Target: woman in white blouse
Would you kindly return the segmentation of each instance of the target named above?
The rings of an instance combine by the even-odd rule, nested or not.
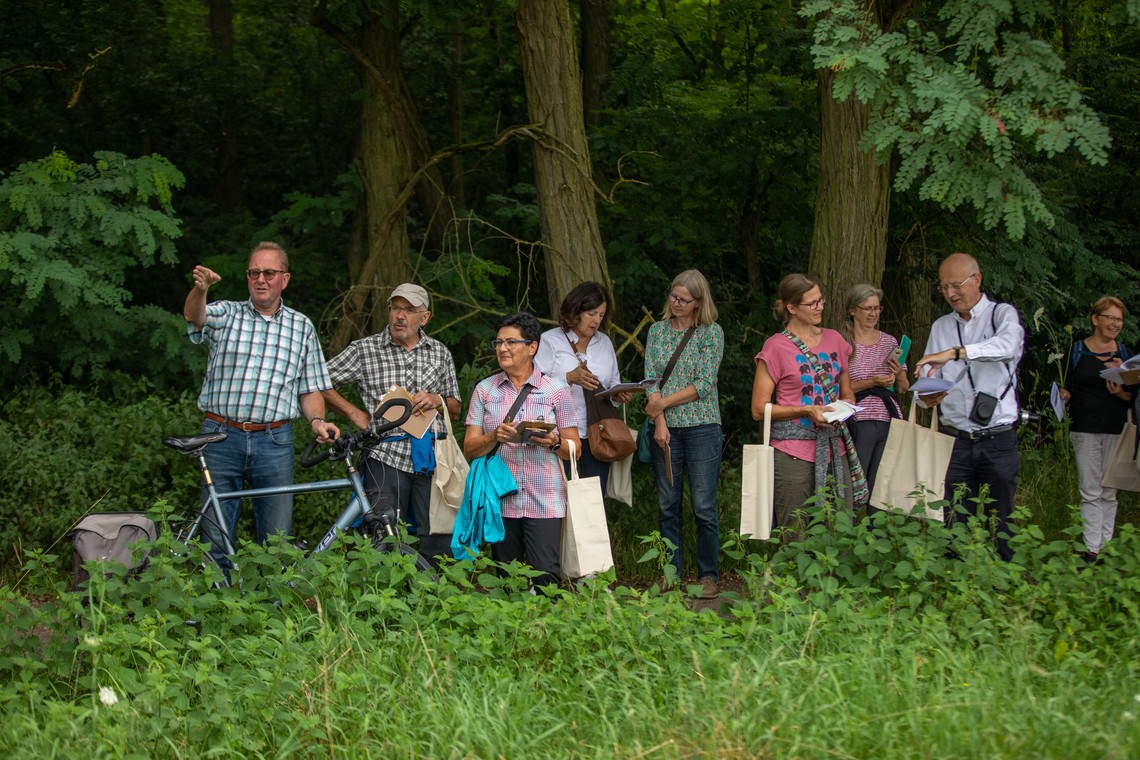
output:
[[[537,369],[545,375],[564,381],[570,385],[575,405],[583,451],[577,465],[581,477],[600,476],[603,494],[608,481],[609,463],[597,460],[591,453],[587,433],[586,403],[584,390],[599,391],[620,382],[620,373],[612,341],[602,330],[607,323],[610,301],[607,289],[595,282],[585,282],[572,289],[563,300],[558,313],[559,326],[543,333],[534,362]],[[617,403],[627,402],[632,394],[627,392],[613,397]]]

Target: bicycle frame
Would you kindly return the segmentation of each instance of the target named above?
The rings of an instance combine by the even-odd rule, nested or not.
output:
[[[225,500],[348,489],[353,493],[349,504],[325,534],[312,552],[326,551],[338,535],[354,525],[370,511],[369,501],[364,488],[363,479],[352,461],[355,451],[364,448],[380,434],[403,423],[411,415],[412,405],[407,399],[394,399],[385,403],[374,415],[375,419],[383,421],[377,429],[343,436],[317,458],[309,458],[316,441],[311,442],[301,457],[302,466],[312,466],[334,457],[344,462],[349,477],[296,484],[222,492],[217,490],[207,464],[204,452],[207,445],[224,439],[225,433],[205,434],[200,436],[172,437],[163,440],[167,445],[185,454],[196,456],[206,494],[197,515],[187,531],[185,540],[189,541],[199,534],[204,520],[209,520],[218,526],[222,547],[222,555],[231,558],[237,552],[220,504]],[[381,416],[395,405],[404,409],[399,419],[387,420]],[[393,524],[387,517],[380,517],[380,526],[388,536],[396,535]],[[236,569],[232,559],[226,561]]]
[[[349,476],[344,478],[254,489],[244,489],[228,492],[220,492],[216,489],[205,462],[204,453],[198,454],[200,468],[205,479],[206,494],[202,507],[191,526],[187,536],[187,541],[194,538],[207,514],[212,513],[212,521],[219,526],[225,555],[231,556],[236,552],[221,506],[222,502],[229,499],[250,498],[287,494],[302,494],[345,489],[351,489],[353,495],[345,509],[312,551],[317,552],[327,549],[339,533],[344,532],[364,516],[368,502],[363,483],[363,479],[350,460],[351,454],[345,456]]]

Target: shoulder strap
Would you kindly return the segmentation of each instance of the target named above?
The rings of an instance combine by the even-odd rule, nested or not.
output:
[[[694,326],[687,329],[685,333],[666,366],[659,381],[657,386],[659,390],[663,388],[667,380],[671,374],[679,357],[697,328]]]
[[[520,391],[519,394],[507,413],[504,421],[513,419],[521,407],[526,397],[531,393],[532,386],[527,382]],[[496,454],[502,443],[496,443],[494,446],[485,456],[490,457]]]

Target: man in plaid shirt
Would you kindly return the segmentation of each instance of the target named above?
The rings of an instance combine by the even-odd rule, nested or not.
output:
[[[376,410],[382,396],[394,386],[401,387],[412,396],[413,414],[436,408],[456,419],[460,412],[459,392],[454,362],[448,349],[439,341],[427,335],[424,329],[431,316],[429,298],[425,288],[407,282],[394,289],[389,299],[389,325],[379,333],[353,342],[328,363],[333,388],[352,383],[358,386],[365,409]],[[413,442],[398,428],[385,436],[370,452],[365,462],[365,484],[374,506],[380,498],[393,499],[399,515],[409,522],[414,520],[420,553],[434,562],[435,556],[449,554],[450,536],[430,534],[430,498],[434,464],[429,468],[421,462],[418,467],[413,461]],[[344,415],[361,430],[372,424],[371,413],[354,405],[335,390],[326,390],[324,396],[330,407]],[[437,416],[428,432],[416,445],[428,448],[447,431],[444,420]]]
[[[210,357],[197,406],[205,413],[202,432],[226,432],[227,440],[206,447],[205,456],[216,486],[222,493],[240,490],[247,479],[252,489],[292,484],[294,454],[292,420],[303,412],[316,439],[325,444],[340,434],[336,426],[324,421],[325,403],[321,392],[331,386],[314,326],[304,315],[283,305],[281,294],[289,283],[288,254],[275,242],[261,242],[251,252],[246,271],[249,301],[207,301],[209,288],[222,278],[201,264],[193,270],[194,285],[186,299],[183,310],[192,344],[207,343]],[[263,543],[274,533],[290,534],[292,518],[292,494],[284,494],[253,499],[257,541]],[[239,498],[221,502],[230,537],[235,538],[241,507]],[[214,525],[205,525],[204,533],[215,547],[221,544]]]

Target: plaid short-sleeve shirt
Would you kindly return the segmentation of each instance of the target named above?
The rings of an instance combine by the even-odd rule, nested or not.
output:
[[[329,375],[335,388],[350,383],[359,387],[366,411],[373,412],[380,403],[380,398],[393,386],[402,387],[414,396],[419,391],[438,394],[445,398],[460,398],[454,361],[448,349],[439,341],[429,336],[421,329],[419,341],[410,351],[392,340],[388,327],[381,332],[352,342],[339,354],[328,362]],[[368,455],[404,472],[413,472],[410,440],[382,440]],[[444,421],[438,415],[432,424],[431,432],[439,438],[445,431]],[[403,431],[397,429],[387,437],[403,435]]]
[[[544,519],[565,517],[566,508],[566,490],[563,466],[560,459],[545,447],[528,444],[504,443],[496,453],[506,464],[518,484],[518,493],[503,498],[500,506],[504,518],[529,518]],[[559,429],[572,428],[578,425],[573,398],[568,385],[559,380],[547,377],[535,370],[526,382],[533,387],[516,416],[517,420],[554,422]],[[486,432],[495,429],[505,418],[519,393],[505,373],[500,372],[480,382],[474,390],[465,424]]]
[[[265,423],[293,419],[301,415],[298,396],[332,388],[314,325],[303,314],[282,305],[272,317],[262,316],[248,300],[243,302],[233,301],[217,301],[206,305],[206,320],[201,330],[188,323],[188,336],[193,344],[206,343],[209,348],[208,363],[198,403],[201,410],[242,422]]]

